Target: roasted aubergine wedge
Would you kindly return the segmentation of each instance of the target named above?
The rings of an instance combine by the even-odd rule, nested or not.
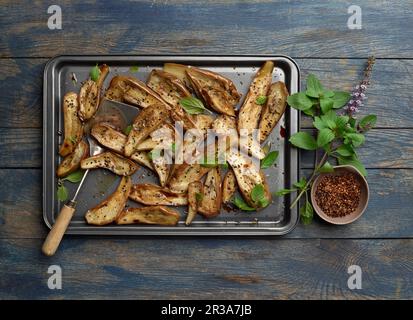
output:
[[[143,224],[168,225],[175,225],[179,222],[180,216],[177,211],[167,207],[163,206],[146,206],[148,207],[133,208],[129,208],[123,211],[119,216],[116,221],[116,223],[121,225],[138,223]]]
[[[154,171],[154,167],[153,166],[150,158],[147,151],[137,151],[130,156],[130,160],[131,159],[139,164],[144,166],[153,171]]]
[[[168,121],[169,117],[169,112],[167,108],[164,104],[159,104],[150,106],[142,110],[137,116],[134,121],[132,129],[129,134],[125,146],[124,152],[127,157],[131,156],[137,149],[138,145],[145,140],[145,138],[149,136],[150,133],[159,128],[162,123]]]
[[[232,168],[236,177],[238,187],[244,199],[248,205],[257,209],[257,210],[262,208],[262,204],[254,202],[252,198],[252,192],[255,186],[262,185],[264,189],[264,199],[267,205],[271,203],[271,194],[269,190],[269,187],[266,181],[265,176],[262,170],[260,170],[259,164],[255,164],[248,158],[237,151],[230,151],[228,158],[228,162]]]
[[[79,142],[74,151],[70,154],[64,158],[58,167],[57,172],[57,176],[61,178],[66,176],[75,171],[79,169],[81,161],[87,157],[89,156],[89,146],[86,142],[82,140],[83,141]]]
[[[188,201],[186,194],[177,194],[170,191],[157,185],[153,184],[135,184],[132,188],[129,198],[139,203],[146,205],[157,205],[178,206],[182,206],[187,205]]]
[[[226,174],[223,181],[222,188],[222,203],[226,203],[230,202],[231,199],[235,193],[237,189],[237,183],[235,175],[232,169],[230,169]]]
[[[199,181],[210,169],[210,168],[203,167],[199,164],[192,164],[184,163],[182,164],[175,164],[172,172],[168,180],[167,186],[172,192],[177,193],[186,193],[188,189],[189,184],[195,181]]]
[[[286,108],[288,95],[288,91],[284,83],[279,81],[271,85],[266,103],[262,111],[261,117],[259,125],[260,135],[260,141],[261,143],[265,141],[279,121],[284,113]]]
[[[77,145],[81,140],[83,136],[83,126],[78,116],[78,95],[73,92],[69,92],[64,96],[63,101],[64,132],[64,139],[63,143],[60,148],[59,154],[64,157],[72,153]]]
[[[181,80],[172,74],[161,70],[157,70],[153,69],[150,75],[147,83],[148,87],[158,93],[162,99],[168,103],[171,107],[171,118],[175,121],[181,121],[184,129],[186,130],[196,128],[196,125],[192,116],[185,111],[180,104],[180,100],[186,97],[192,96],[191,94]]]
[[[99,107],[101,90],[104,81],[109,72],[109,67],[104,64],[99,67],[100,73],[98,80],[96,82],[91,79],[87,80],[82,86],[80,90],[79,97],[79,108],[78,113],[79,117],[82,121],[86,121],[93,117]]]
[[[203,186],[201,181],[194,181],[188,185],[188,196],[187,194],[188,202],[188,212],[185,223],[187,226],[191,224],[195,217],[198,211],[198,208],[203,196]]]
[[[104,152],[99,154],[85,159],[81,161],[81,169],[91,169],[102,168],[107,169],[118,175],[123,176],[129,176],[136,172],[138,166],[131,160],[112,152]]]
[[[221,192],[221,177],[219,168],[212,168],[208,173],[205,179],[203,187],[202,200],[201,198],[200,204],[198,208],[198,212],[202,214],[205,217],[210,218],[216,216],[220,213],[222,195]]]
[[[112,78],[112,79],[109,86],[104,95],[105,99],[121,102],[125,101],[124,100],[124,95],[126,91],[130,88],[130,81],[133,81],[133,78],[124,76],[116,76]]]
[[[200,69],[193,67],[187,67],[186,72],[190,81],[198,96],[202,98],[209,107],[219,113],[231,116],[235,116],[235,107],[239,101],[240,95],[234,84],[231,80],[211,71]]]
[[[124,147],[126,143],[127,136],[121,132],[116,130],[110,124],[102,122],[104,123],[98,123],[93,126],[91,130],[91,135],[103,146],[109,149],[118,153],[123,154],[124,152]]]
[[[241,129],[247,130],[247,134],[251,134],[253,130],[258,128],[260,117],[262,110],[262,105],[258,103],[260,103],[260,98],[262,97],[266,98],[269,89],[271,84],[273,68],[274,68],[274,63],[271,61],[267,61],[260,69],[253,80],[250,86],[249,90],[241,107],[238,116],[238,130],[241,135]]]
[[[109,224],[115,221],[123,210],[128,199],[129,193],[132,185],[131,178],[127,176],[122,178],[120,183],[115,192],[111,195],[108,198],[92,209],[88,210],[85,217],[88,224],[97,225],[104,225]]]
[[[159,94],[154,91],[141,81],[137,79],[128,79],[129,88],[125,92],[123,97],[124,101],[136,106],[143,108],[146,108],[150,106],[163,104],[169,108],[169,106],[159,95]]]

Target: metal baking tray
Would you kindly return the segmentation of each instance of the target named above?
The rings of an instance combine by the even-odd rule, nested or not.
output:
[[[83,81],[88,78],[89,71],[96,63],[109,65],[111,70],[104,84],[105,89],[114,75],[130,75],[145,81],[152,68],[162,68],[164,62],[175,62],[205,68],[219,73],[233,80],[239,91],[245,96],[253,76],[265,60],[273,60],[276,66],[273,73],[273,81],[284,81],[291,95],[299,90],[300,73],[297,64],[290,58],[285,56],[134,56],[59,56],[52,59],[46,64],[44,72],[43,129],[43,214],[46,225],[51,228],[62,205],[57,198],[57,185],[56,168],[61,160],[57,152],[63,137],[59,133],[63,132],[62,98],[66,92],[73,91],[78,92]],[[177,207],[183,217],[177,226],[128,225],[124,226],[113,225],[101,226],[92,226],[85,223],[84,215],[88,209],[95,206],[115,190],[120,178],[104,170],[92,170],[89,174],[79,196],[76,211],[67,233],[72,234],[95,235],[245,235],[253,236],[264,235],[283,235],[293,230],[298,220],[298,209],[290,210],[291,197],[274,197],[273,203],[264,210],[253,213],[221,210],[221,214],[217,217],[207,220],[199,215],[189,227],[184,224],[186,207]],[[265,171],[271,192],[290,187],[292,181],[297,181],[299,174],[298,152],[288,144],[288,138],[299,129],[299,116],[297,111],[288,107],[283,117],[269,138],[272,143],[272,150],[280,150],[277,165]],[[142,166],[133,177],[134,183],[143,182],[154,182],[157,178]],[[73,195],[77,185],[65,181],[70,195]],[[72,73],[76,74],[77,82],[72,81]],[[130,202],[129,206],[137,206],[137,204]]]

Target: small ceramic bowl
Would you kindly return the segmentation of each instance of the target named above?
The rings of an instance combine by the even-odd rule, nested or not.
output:
[[[314,181],[311,190],[311,198],[312,204],[315,210],[319,217],[328,222],[337,225],[344,225],[353,222],[359,218],[364,212],[367,206],[369,199],[369,187],[367,182],[363,175],[354,167],[349,165],[343,165],[334,167],[334,172],[330,173],[323,173],[318,175]],[[360,201],[358,206],[355,211],[343,217],[333,217],[329,216],[323,212],[321,208],[317,204],[315,197],[315,193],[320,182],[322,177],[329,175],[333,175],[342,174],[346,172],[351,172],[355,173],[360,183],[361,187],[361,192]]]

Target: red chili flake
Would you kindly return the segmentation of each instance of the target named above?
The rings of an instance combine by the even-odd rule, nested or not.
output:
[[[315,200],[324,213],[331,217],[343,217],[355,211],[359,205],[361,193],[361,186],[359,181],[354,173],[347,173],[340,175],[327,175],[321,178],[321,180],[317,187],[315,194]]]
[[[280,127],[280,136],[283,138],[285,138],[286,134],[286,131],[285,127],[281,126]]]

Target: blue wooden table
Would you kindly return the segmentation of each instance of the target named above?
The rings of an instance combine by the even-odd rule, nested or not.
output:
[[[349,29],[347,25],[349,1],[226,1],[222,0],[202,1],[58,1],[62,11],[62,30],[49,30],[47,25],[49,1],[1,1],[0,12],[0,112],[0,299],[11,298],[61,299],[66,298],[121,298],[136,299],[165,298],[272,299],[413,298],[413,60],[413,5],[411,1],[357,1],[362,10],[362,29]],[[371,188],[371,201],[363,217],[351,225],[340,227],[329,226],[317,219],[309,226],[300,225],[288,236],[281,238],[208,238],[66,237],[58,253],[52,259],[42,256],[40,248],[47,231],[42,219],[42,167],[42,79],[44,65],[48,59],[59,54],[283,54],[292,56],[299,63],[304,79],[311,71],[332,88],[351,89],[361,78],[367,56],[374,54],[377,60],[368,92],[368,101],[361,114],[374,113],[378,115],[378,127],[371,131],[360,156],[368,169],[368,178]],[[63,272],[63,289],[51,291],[47,285],[49,265],[60,265]],[[362,289],[350,290],[347,285],[349,265],[359,265],[362,270]],[[307,174],[312,164],[310,154],[303,156],[300,167]],[[311,124],[304,119],[301,127],[310,128]]]

